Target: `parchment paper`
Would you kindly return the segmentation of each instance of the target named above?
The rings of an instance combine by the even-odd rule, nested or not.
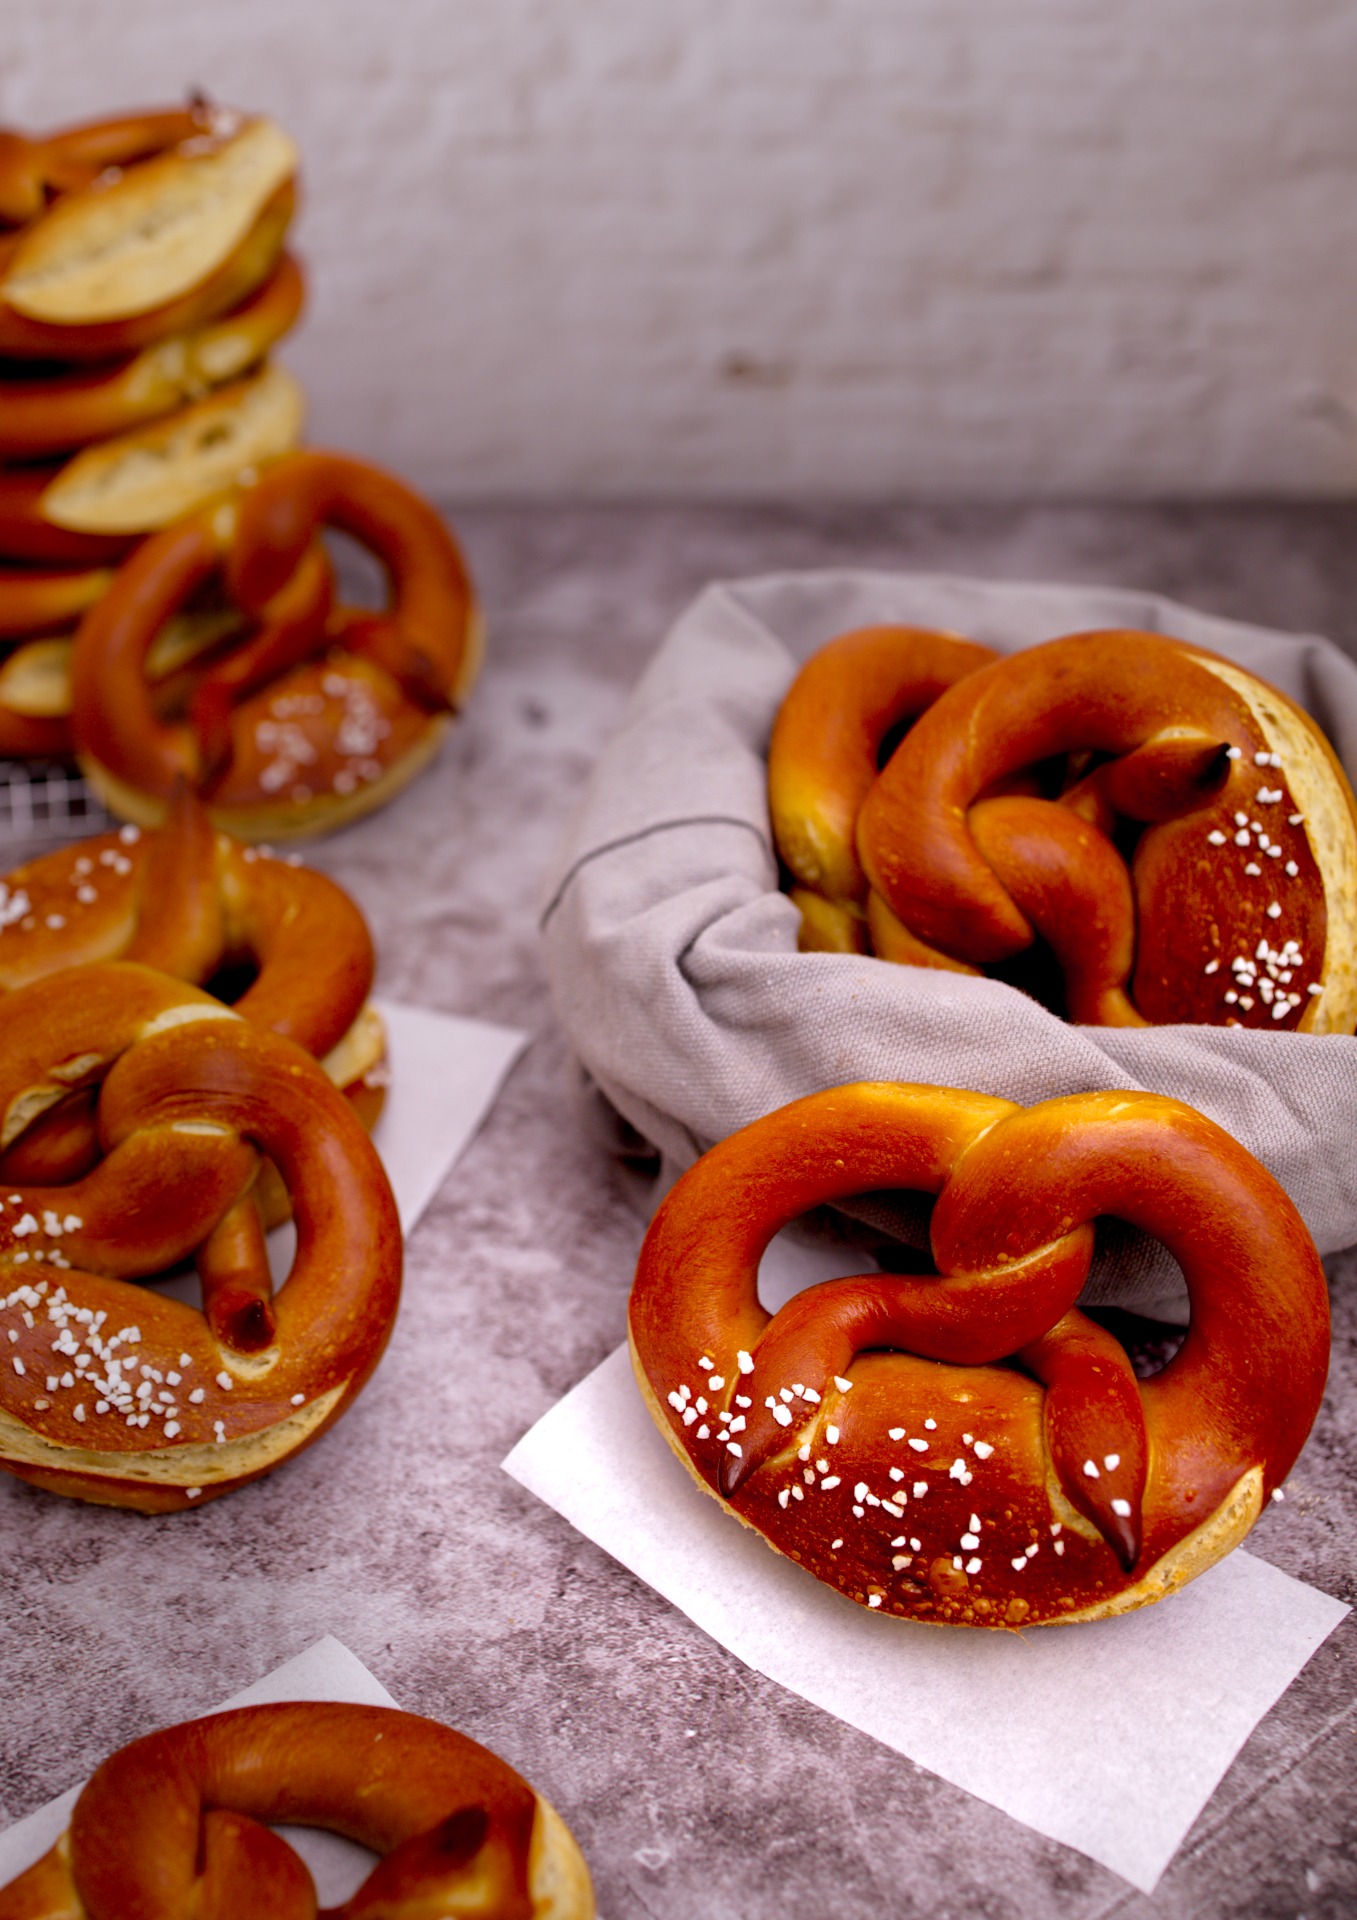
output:
[[[1169,1600],[1114,1621],[1015,1633],[933,1627],[869,1613],[815,1580],[733,1519],[684,1472],[642,1404],[624,1347],[613,1354],[532,1428],[503,1463],[508,1472],[755,1670],[1040,1832],[1095,1859],[1149,1894],[1240,1747],[1349,1608],[1240,1550]],[[760,1295],[770,1308],[815,1281],[865,1269],[861,1254],[791,1242],[775,1240],[760,1271]],[[1268,1524],[1285,1525],[1284,1501]]]

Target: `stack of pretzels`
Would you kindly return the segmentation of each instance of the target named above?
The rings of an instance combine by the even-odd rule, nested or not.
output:
[[[1276,689],[1209,651],[1151,633],[1116,631],[1073,635],[1002,658],[955,635],[883,626],[845,634],[811,659],[794,682],[775,724],[769,755],[770,804],[777,845],[802,916],[802,947],[870,953],[902,963],[1005,977],[1077,1023],[1126,1026],[1187,1022],[1350,1034],[1357,1025],[1357,806],[1332,749],[1309,717]]]
[[[304,413],[300,388],[266,356],[301,311],[302,274],[282,245],[295,200],[295,148],[274,123],[196,104],[32,138],[0,133],[0,638],[11,646],[0,666],[0,755],[76,757],[98,797],[121,819],[154,826],[180,785],[202,797],[218,823],[252,842],[325,832],[384,803],[427,763],[476,676],[482,650],[479,618],[460,551],[436,511],[396,478],[346,455],[296,452]],[[324,537],[330,531],[356,539],[387,578],[383,607],[344,604]]]
[[[297,444],[304,410],[300,388],[266,357],[300,314],[304,291],[300,269],[283,248],[295,201],[296,152],[288,136],[270,120],[196,104],[76,126],[41,138],[0,131],[0,637],[10,648],[0,668],[0,755],[67,755],[71,750],[68,659],[74,627],[110,584],[110,568],[144,536],[216,494],[241,473]],[[201,599],[162,640],[162,675],[221,635],[224,609]]]
[[[384,1028],[367,1003],[374,951],[355,904],[328,879],[229,840],[190,796],[180,795],[166,828],[144,833],[133,825],[28,864],[0,881],[0,1467],[45,1488],[96,1502],[164,1512],[213,1498],[271,1469],[332,1425],[363,1386],[386,1344],[400,1295],[401,1236],[391,1189],[364,1127],[376,1121],[386,1081]],[[191,1258],[199,1273],[201,1310],[133,1283]],[[292,1271],[276,1294],[263,1233],[290,1212],[299,1236]]]

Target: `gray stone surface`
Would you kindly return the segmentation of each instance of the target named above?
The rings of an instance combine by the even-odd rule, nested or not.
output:
[[[1221,510],[468,510],[456,516],[489,606],[493,648],[486,679],[434,772],[386,814],[317,849],[313,858],[352,888],[375,922],[386,995],[529,1026],[535,1038],[489,1121],[410,1242],[403,1312],[381,1371],[337,1432],[269,1480],[199,1512],[156,1520],[80,1507],[4,1482],[0,1496],[6,1574],[0,1624],[0,1820],[18,1817],[82,1777],[106,1751],[159,1723],[202,1711],[328,1631],[342,1637],[406,1706],[447,1719],[504,1753],[563,1809],[593,1866],[605,1920],[877,1920],[877,1916],[985,1916],[987,1920],[1337,1916],[1357,1910],[1357,1629],[1345,1622],[1258,1729],[1193,1829],[1153,1901],[753,1675],[500,1472],[497,1463],[526,1427],[619,1341],[638,1230],[621,1179],[578,1121],[564,1049],[553,1032],[534,949],[535,886],[547,849],[633,676],[669,621],[709,576],[783,566],[859,563],[1110,581],[1169,593],[1230,615],[1326,631],[1357,653],[1357,514],[1344,508]],[[1335,1344],[1330,1392],[1285,1504],[1263,1518],[1251,1550],[1348,1601],[1357,1598],[1357,1259],[1334,1262]]]

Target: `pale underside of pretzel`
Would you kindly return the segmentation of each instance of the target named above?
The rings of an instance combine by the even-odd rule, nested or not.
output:
[[[866,1084],[805,1098],[714,1147],[671,1191],[646,1236],[629,1313],[633,1358],[652,1415],[699,1480],[779,1549],[862,1604],[912,1618],[990,1626],[1093,1618],[1143,1605],[1182,1585],[1238,1542],[1294,1461],[1320,1404],[1328,1358],[1328,1302],[1317,1254],[1292,1205],[1270,1176],[1218,1128],[1181,1104],[1150,1095],[1081,1095],[1024,1110],[977,1094]],[[812,1288],[771,1317],[757,1301],[757,1263],[772,1234],[807,1208],[895,1187],[936,1194],[931,1233],[938,1276],[871,1275]],[[1158,1236],[1184,1269],[1193,1319],[1181,1351],[1157,1377],[1138,1383],[1119,1344],[1076,1307],[1092,1248],[1092,1221],[1108,1213]]]
[[[273,1825],[304,1824],[337,1832],[382,1856],[351,1899],[320,1914],[323,1920],[591,1920],[595,1910],[588,1869],[571,1834],[550,1804],[489,1750],[437,1722],[385,1708],[318,1703],[284,1703],[231,1711],[171,1727],[125,1746],[101,1765],[77,1800],[69,1830],[35,1866],[0,1891],[1,1920],[208,1920],[317,1920],[316,1894],[309,1871]]]
[[[140,427],[201,398],[212,389],[246,374],[297,321],[303,304],[304,282],[297,262],[286,254],[273,275],[235,310],[186,333],[158,342],[110,368],[0,379],[0,458],[32,460],[79,448]]]

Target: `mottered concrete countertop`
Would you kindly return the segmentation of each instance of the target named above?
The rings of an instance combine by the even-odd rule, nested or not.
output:
[[[554,1028],[534,943],[538,884],[555,835],[640,668],[672,619],[707,579],[784,567],[855,564],[1103,582],[1163,592],[1230,616],[1326,633],[1357,654],[1357,509],[1338,507],[942,509],[476,508],[453,514],[487,605],[491,646],[484,679],[434,769],[387,811],[307,853],[353,891],[374,924],[384,996],[529,1028],[534,1038],[485,1126],[410,1239],[403,1310],[382,1368],[337,1430],[273,1476],[203,1510],[155,1519],[81,1506],[0,1481],[0,1821],[7,1824],[83,1778],[108,1751],[158,1725],[204,1711],[328,1632],[343,1638],[405,1707],[446,1720],[501,1752],[562,1809],[592,1866],[603,1920],[923,1920],[1060,1920],[1347,1915],[1357,1909],[1357,1624],[1343,1622],[1246,1744],[1152,1898],[785,1693],[741,1664],[498,1469],[526,1428],[618,1344],[640,1227],[620,1174],[582,1122],[565,1047]],[[1331,1388],[1284,1505],[1263,1516],[1249,1550],[1350,1602],[1357,1594],[1357,1254],[1331,1261],[1335,1318]]]

